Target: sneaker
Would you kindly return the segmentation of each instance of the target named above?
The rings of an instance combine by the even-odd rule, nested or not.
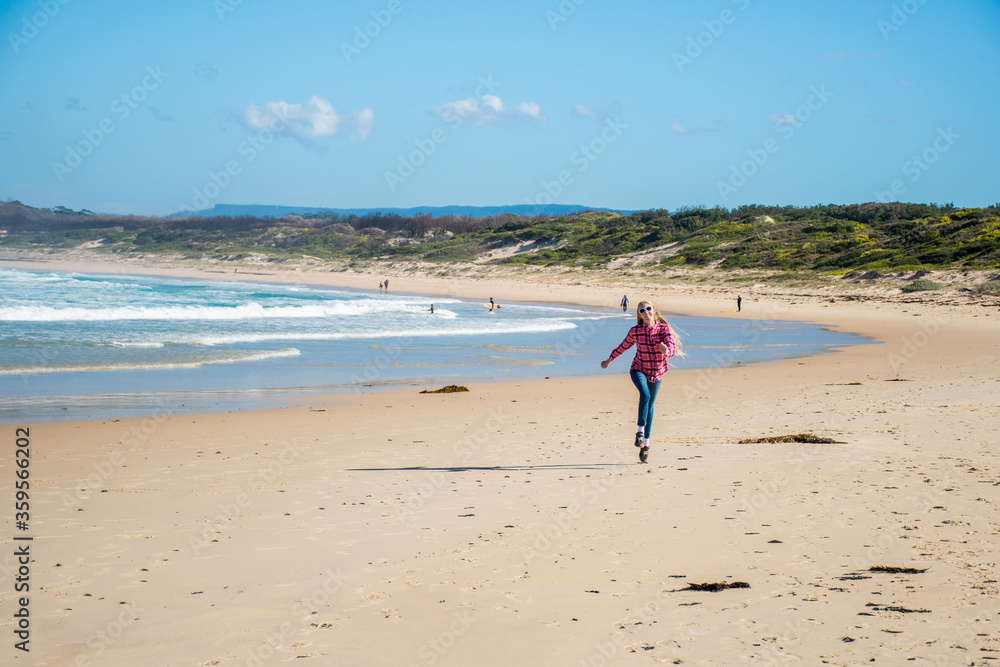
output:
[[[644,436],[642,433],[637,433],[635,436],[634,446],[637,447],[642,447]]]
[[[649,446],[645,446],[640,448],[639,453],[639,459],[641,463],[646,463],[648,458]]]

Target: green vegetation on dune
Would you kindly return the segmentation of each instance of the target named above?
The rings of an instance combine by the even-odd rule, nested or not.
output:
[[[487,218],[382,215],[378,213],[362,217],[331,214],[266,218],[155,218],[95,215],[89,211],[32,208],[17,202],[0,203],[0,248],[72,248],[88,242],[107,253],[178,253],[186,256],[237,259],[253,254],[279,259],[307,256],[338,261],[409,260],[442,263],[478,261],[505,265],[579,266],[587,268],[642,265],[650,269],[676,267],[769,270],[789,275],[822,273],[834,275],[863,271],[1000,268],[1000,204],[983,209],[900,203],[802,207],[746,206],[734,209],[694,208],[672,212],[656,209],[625,215],[606,212],[588,212],[558,217],[525,217],[506,214]]]

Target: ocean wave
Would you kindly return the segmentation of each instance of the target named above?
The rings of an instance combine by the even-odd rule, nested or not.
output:
[[[271,341],[321,341],[330,340],[398,338],[404,339],[414,337],[475,336],[518,333],[536,333],[575,329],[577,325],[567,321],[527,321],[487,329],[479,326],[458,327],[451,329],[390,329],[374,331],[334,332],[315,332],[307,333],[291,331],[278,333],[255,333],[209,336],[200,336],[173,342],[211,346],[241,343],[253,343]]]
[[[0,268],[0,280],[23,283],[34,282],[68,282],[70,279],[68,274],[53,272],[47,272],[29,271],[21,269],[16,269]]]
[[[130,321],[209,321],[322,318],[341,316],[359,316],[383,313],[422,313],[427,311],[426,306],[368,300],[342,302],[334,301],[311,305],[264,306],[255,302],[229,306],[206,306],[194,305],[150,306],[86,307],[20,306],[0,308],[0,321],[13,322],[55,322],[78,321],[101,322]]]
[[[0,368],[0,375],[16,375],[46,373],[112,371],[193,369],[211,365],[241,363],[300,356],[301,352],[295,348],[284,348],[279,350],[256,351],[226,354],[207,359],[186,361],[117,364],[113,363],[52,366],[40,366]]]
[[[155,348],[162,348],[166,345],[161,342],[141,342],[113,341],[109,344],[113,347],[150,349]]]

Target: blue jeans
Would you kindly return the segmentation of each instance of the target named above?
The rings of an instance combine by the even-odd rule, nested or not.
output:
[[[658,391],[660,385],[660,381],[654,382],[649,382],[645,374],[640,371],[634,370],[630,370],[630,376],[639,393],[639,400],[637,426],[644,427],[644,437],[649,439],[654,409],[654,404]]]

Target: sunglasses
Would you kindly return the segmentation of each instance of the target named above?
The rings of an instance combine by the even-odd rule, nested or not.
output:
[[[639,312],[653,312],[654,308],[652,306],[648,306],[645,308],[641,308],[640,307]]]

